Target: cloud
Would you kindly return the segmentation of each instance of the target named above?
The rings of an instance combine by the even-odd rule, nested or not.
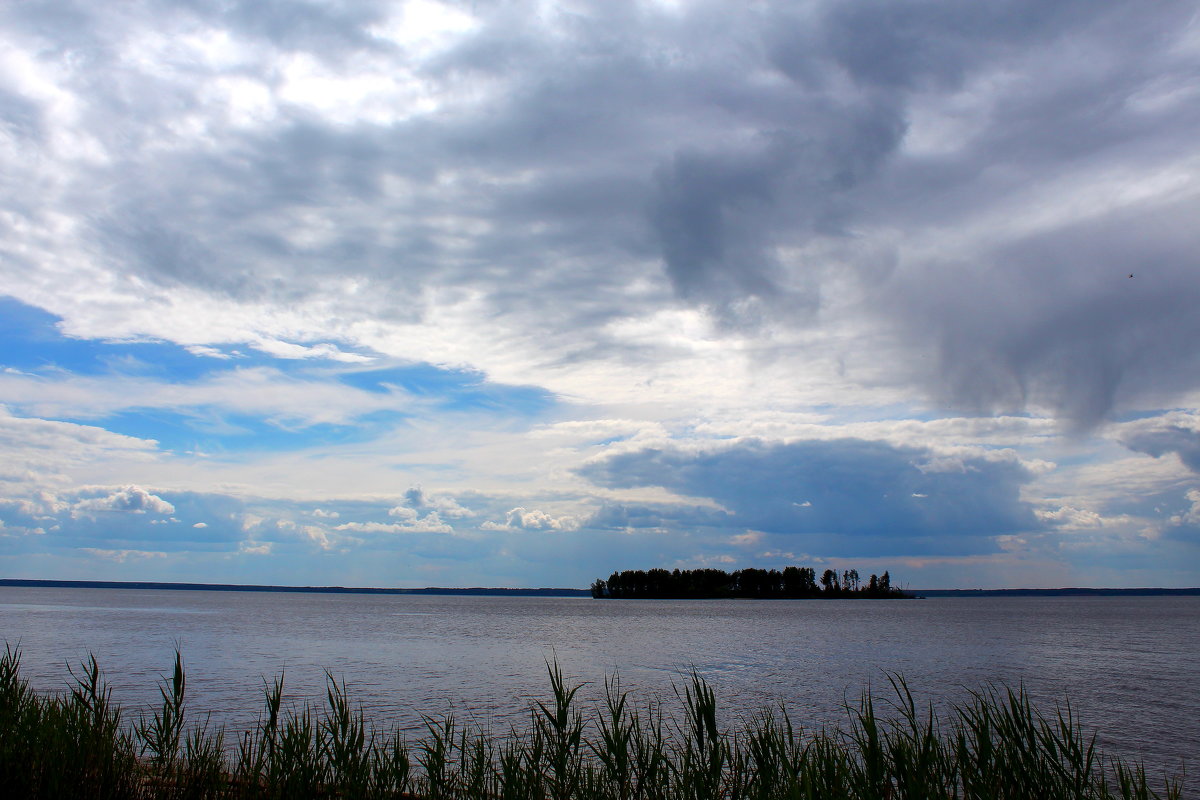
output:
[[[410,518],[414,517],[414,512],[432,513],[442,517],[459,518],[470,516],[472,512],[458,503],[455,499],[451,497],[426,493],[420,486],[409,488],[405,493],[405,500],[399,505],[389,510],[389,515]]]
[[[157,446],[155,441],[111,432],[100,427],[18,416],[0,404],[0,449],[4,454],[4,463],[0,468],[0,480],[19,486],[35,493],[53,487],[57,489],[69,481],[68,473],[86,464],[105,464],[104,472],[110,473],[121,464],[143,464],[155,461]]]
[[[838,201],[846,191],[875,171],[882,159],[897,147],[903,135],[904,122],[891,104],[838,106],[819,96],[816,100],[801,95],[790,100],[795,118],[777,121],[785,128],[764,132],[748,152],[680,153],[657,171],[651,221],[661,245],[666,274],[679,297],[712,307],[725,319],[744,322],[785,310],[792,322],[812,314],[819,305],[818,281],[802,272],[786,273],[774,254],[777,247],[834,230],[840,225]]]
[[[665,533],[681,529],[738,527],[739,522],[733,519],[727,510],[695,504],[707,498],[686,498],[671,502],[623,501],[610,499],[602,502],[601,506],[582,521],[583,527],[634,532],[652,532]]]
[[[390,510],[388,515],[401,520],[394,523],[366,522],[348,522],[335,526],[333,530],[369,533],[454,533],[453,527],[442,520],[437,511],[431,511],[423,516],[411,509],[400,507]]]
[[[936,391],[945,402],[974,410],[1018,410],[1029,406],[1048,409],[1084,429],[1097,425],[1115,409],[1137,408],[1139,403],[1162,403],[1193,388],[1200,357],[1183,343],[1200,334],[1200,323],[1190,311],[1200,299],[1200,280],[1196,280],[1191,256],[1200,245],[1200,236],[1188,222],[1200,208],[1197,201],[1183,199],[1151,213],[1118,209],[1019,237],[977,253],[974,264],[922,266],[894,279],[889,311],[903,319],[913,340],[933,347],[939,358]]]
[[[989,550],[988,537],[1042,527],[1029,504],[1021,499],[1021,487],[1033,479],[1032,473],[1014,459],[977,457],[961,458],[962,470],[931,470],[926,467],[933,454],[927,450],[856,439],[771,444],[753,440],[688,448],[676,446],[637,450],[595,460],[580,470],[583,477],[609,488],[660,486],[683,497],[710,498],[726,510],[725,515],[709,512],[709,522],[780,535],[829,535],[837,548],[853,547],[857,538],[894,550],[898,547]]]
[[[1053,510],[1036,511],[1038,518],[1055,525],[1061,529],[1075,530],[1105,527],[1106,520],[1096,511],[1068,506],[1062,506]]]
[[[203,345],[191,345],[184,348],[193,355],[225,360],[231,360],[233,356],[214,347]]]
[[[149,559],[163,559],[167,557],[167,553],[160,551],[151,551],[122,549],[82,548],[83,551],[97,558],[122,563],[129,561],[137,561]]]
[[[626,4],[582,3],[569,13],[518,3],[471,7],[360,3],[282,12],[195,4],[131,6],[112,20],[73,10],[49,29],[29,7],[4,18],[12,87],[1,107],[23,146],[5,162],[17,185],[56,185],[59,191],[5,197],[19,223],[6,232],[5,286],[25,301],[63,315],[63,330],[86,338],[167,339],[209,356],[237,343],[288,358],[356,361],[380,355],[476,368],[503,380],[531,374],[558,390],[603,396],[601,369],[628,372],[638,390],[692,395],[697,371],[671,368],[681,354],[715,367],[706,339],[738,343],[739,360],[769,351],[786,375],[828,368],[865,393],[883,370],[904,390],[919,388],[954,408],[1048,410],[1083,429],[1154,394],[1175,395],[1197,386],[1191,349],[1198,284],[1189,256],[1196,251],[1194,48],[1188,47],[1188,5],[1161,3],[1152,14],[1114,2],[1041,7],[1012,0],[969,14],[949,3],[764,5],[753,15],[699,2],[668,13]],[[708,320],[669,344],[636,333],[690,307]],[[344,405],[311,386],[293,386],[292,398],[314,398],[298,418]],[[63,54],[91,52],[86,71]]]
[[[1171,517],[1169,521],[1171,525],[1183,527],[1200,528],[1200,488],[1187,491],[1186,498],[1190,505],[1186,510],[1179,514]]]
[[[512,508],[507,512],[503,523],[486,521],[479,526],[483,530],[497,531],[510,530],[543,531],[571,531],[579,528],[581,522],[574,516],[563,516],[555,517],[539,509],[528,510],[522,507]]]
[[[217,372],[195,381],[179,381],[148,376],[112,375],[0,376],[0,398],[32,415],[96,419],[125,412],[146,409],[168,410],[202,417],[208,410],[266,418],[281,427],[302,427],[329,424],[347,424],[373,413],[394,411],[406,404],[406,394],[398,390],[381,393],[364,391],[337,382],[312,377],[296,377],[270,367],[246,367]]]
[[[1200,415],[1195,413],[1173,412],[1162,416],[1122,424],[1117,427],[1119,441],[1128,448],[1157,458],[1169,453],[1176,453],[1185,466],[1194,472],[1200,472]]]
[[[106,496],[82,500],[74,504],[73,513],[112,512],[128,512],[140,514],[149,513],[166,515],[175,513],[175,506],[170,503],[140,487],[134,486],[127,486]]]
[[[735,535],[730,538],[730,543],[740,547],[755,546],[760,545],[765,535],[759,531],[747,531],[744,533]]]
[[[244,538],[243,526],[248,518],[245,500],[222,493],[204,493],[146,488],[135,484],[122,487],[74,486],[59,487],[54,493],[42,492],[19,498],[0,498],[0,519],[8,529],[26,531],[39,527],[44,535],[43,552],[59,558],[90,549],[202,554],[234,550],[235,542]],[[183,524],[181,520],[198,518],[205,522]]]
[[[348,363],[368,363],[374,360],[372,357],[359,354],[342,352],[335,344],[323,343],[312,345],[303,345],[275,340],[261,339],[252,343],[253,348],[280,358],[293,359],[323,359]]]
[[[299,530],[304,538],[324,551],[333,551],[338,545],[342,543],[342,537],[332,534],[328,531],[318,526],[304,526]],[[251,545],[251,547],[257,547],[262,545]]]

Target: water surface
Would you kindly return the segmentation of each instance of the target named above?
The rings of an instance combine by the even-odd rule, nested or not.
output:
[[[1108,752],[1143,758],[1152,774],[1178,768],[1200,750],[1200,597],[1070,597],[935,599],[915,601],[632,601],[596,601],[586,598],[369,595],[0,587],[0,638],[22,645],[24,672],[40,691],[64,689],[69,665],[94,652],[121,702],[137,709],[157,699],[156,680],[171,667],[175,646],[184,652],[191,706],[232,727],[248,726],[258,717],[263,681],[283,672],[289,698],[322,698],[326,669],[346,682],[370,716],[416,729],[422,715],[454,711],[499,731],[523,722],[529,700],[547,695],[545,660],[556,658],[568,674],[589,684],[581,694],[596,699],[606,676],[616,673],[641,702],[659,696],[671,703],[682,673],[693,666],[714,685],[721,707],[734,718],[783,701],[794,718],[812,728],[844,721],[842,705],[869,684],[887,689],[887,673],[902,673],[917,695],[944,705],[990,683],[1023,684],[1048,708],[1065,697]],[[1188,790],[1200,797],[1200,780],[1188,775]]]

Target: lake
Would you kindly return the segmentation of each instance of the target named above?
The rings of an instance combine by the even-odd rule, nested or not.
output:
[[[674,704],[673,687],[692,666],[714,686],[721,709],[733,719],[782,702],[805,727],[841,724],[844,704],[870,685],[883,695],[889,672],[903,674],[917,697],[943,706],[991,683],[1025,686],[1045,711],[1067,698],[1086,728],[1096,730],[1106,752],[1144,759],[1151,776],[1186,765],[1196,774],[1200,734],[1200,597],[1069,597],[937,599],[898,601],[832,600],[601,601],[578,598],[271,593],[0,587],[0,638],[22,647],[24,675],[40,690],[63,690],[69,677],[66,667],[94,653],[121,703],[136,710],[156,701],[158,676],[169,672],[176,646],[183,652],[192,712],[212,712],[214,721],[236,728],[252,725],[259,713],[263,681],[284,672],[288,698],[323,700],[326,669],[345,682],[371,718],[416,730],[422,714],[454,713],[500,732],[524,722],[530,700],[548,695],[545,661],[556,658],[568,675],[588,683],[580,697],[599,698],[605,676],[616,672],[640,705],[655,696]],[[1187,796],[1200,796],[1200,775],[1187,775]]]

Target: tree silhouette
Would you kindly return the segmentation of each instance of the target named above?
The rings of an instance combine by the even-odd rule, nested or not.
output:
[[[890,587],[890,576],[885,572],[882,580],[873,574],[867,587],[861,587],[858,570],[854,569],[845,570],[841,575],[835,570],[825,569],[818,585],[813,567],[788,566],[781,571],[774,569],[747,568],[729,573],[715,569],[679,570],[654,569],[613,572],[607,580],[598,579],[591,584],[593,598],[691,599],[712,598],[811,598],[820,597],[875,598],[908,596]]]

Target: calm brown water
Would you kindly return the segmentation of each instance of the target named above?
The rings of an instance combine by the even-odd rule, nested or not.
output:
[[[989,683],[1024,684],[1047,709],[1067,697],[1086,728],[1097,730],[1105,751],[1143,759],[1152,774],[1200,769],[1200,597],[930,599],[919,601],[594,601],[590,599],[286,594],[90,589],[4,588],[0,588],[0,638],[21,646],[25,674],[40,690],[61,690],[67,683],[67,667],[94,652],[121,703],[137,708],[157,700],[157,678],[170,669],[176,645],[184,652],[191,707],[235,728],[257,719],[263,682],[284,671],[288,697],[322,699],[326,668],[345,681],[371,717],[416,729],[422,715],[451,711],[501,731],[523,722],[529,701],[548,692],[544,661],[556,658],[568,674],[590,683],[582,694],[595,699],[605,676],[618,670],[623,684],[642,700],[658,695],[670,704],[682,672],[693,666],[713,684],[722,707],[732,718],[784,701],[793,717],[810,727],[843,722],[842,704],[870,684],[886,690],[888,671],[903,674],[917,696],[943,705]],[[1200,775],[1187,775],[1188,796],[1200,797]]]

